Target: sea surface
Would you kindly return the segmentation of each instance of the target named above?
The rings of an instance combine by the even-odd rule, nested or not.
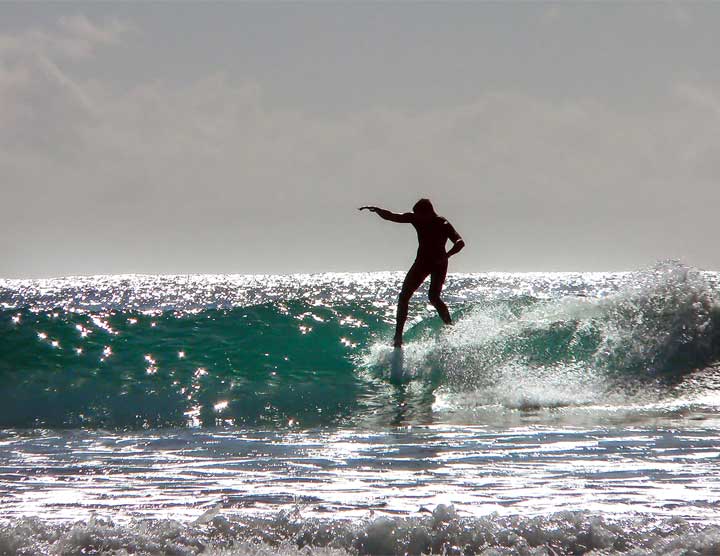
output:
[[[649,269],[620,273],[450,274],[444,296],[457,323],[445,328],[426,301],[427,285],[413,297],[404,350],[391,349],[395,304],[404,273],[287,275],[99,276],[33,280],[0,280],[0,554],[544,554],[720,554],[720,275],[665,261]]]

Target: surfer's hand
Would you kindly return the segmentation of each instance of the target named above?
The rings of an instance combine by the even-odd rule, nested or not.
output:
[[[371,212],[376,212],[380,209],[378,207],[374,206],[363,206],[358,209],[358,210],[362,211],[363,210],[368,210]]]

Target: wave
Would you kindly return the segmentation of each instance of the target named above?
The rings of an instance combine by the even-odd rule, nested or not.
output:
[[[423,377],[439,387],[440,404],[484,406],[495,404],[525,410],[596,404],[655,403],[662,396],[687,394],[685,377],[697,371],[712,368],[720,359],[720,308],[715,290],[700,272],[677,265],[660,265],[655,270],[634,274],[627,287],[609,295],[544,299],[525,296],[491,300],[468,308],[454,327],[439,333],[421,323],[410,331],[411,341],[400,354],[383,343],[376,343],[360,357],[361,364],[399,382]]]
[[[181,313],[171,312],[145,313],[115,310],[101,314],[59,310],[34,312],[27,309],[5,311],[0,318],[0,377],[3,387],[0,409],[0,426],[71,426],[158,427],[191,424],[279,424],[301,420],[305,424],[317,424],[330,420],[339,421],[356,410],[363,386],[355,374],[347,355],[367,340],[367,326],[373,325],[373,315],[365,312],[359,322],[356,307],[327,308],[296,302]]]
[[[458,324],[442,330],[436,317],[420,307],[423,317],[407,333],[407,345],[401,353],[390,348],[393,290],[386,275],[372,283],[382,295],[345,295],[337,300],[325,289],[243,306],[224,307],[187,305],[188,309],[123,307],[129,296],[112,293],[124,302],[102,305],[32,306],[16,299],[0,311],[0,427],[110,427],[147,428],[202,425],[320,426],[357,420],[364,415],[380,413],[402,384],[419,384],[419,393],[412,401],[424,412],[466,404],[527,410],[640,400],[649,403],[677,393],[677,386],[694,371],[711,367],[720,359],[720,316],[715,291],[702,273],[677,265],[662,265],[652,270],[631,275],[617,291],[592,290],[593,295],[565,296],[480,289],[471,298],[451,300]],[[464,286],[469,292],[473,282],[467,279]]]
[[[193,555],[199,553],[218,556],[243,555],[287,555],[314,554],[330,556],[353,554],[381,555],[422,554],[501,554],[509,556],[535,554],[603,554],[608,556],[626,554],[638,556],[657,554],[716,554],[720,552],[720,530],[717,526],[692,524],[678,518],[660,521],[637,517],[615,522],[584,512],[563,512],[542,517],[503,517],[496,514],[478,518],[461,518],[451,506],[441,505],[421,517],[373,517],[355,520],[324,520],[303,518],[298,510],[267,517],[226,517],[222,515],[209,515],[187,525],[174,520],[137,520],[121,525],[99,518],[71,523],[55,523],[33,517],[20,518],[0,526],[0,551],[4,554],[69,554],[102,553],[142,555],[164,553]]]

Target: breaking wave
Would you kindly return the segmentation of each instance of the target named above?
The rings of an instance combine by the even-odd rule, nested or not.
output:
[[[356,420],[383,407],[389,387],[418,383],[429,408],[470,403],[475,406],[494,405],[523,410],[643,400],[648,403],[673,396],[695,371],[711,369],[720,357],[720,317],[715,290],[707,275],[673,263],[624,277],[621,286],[603,289],[596,284],[582,294],[532,290],[539,277],[524,278],[523,289],[488,288],[483,276],[462,278],[462,296],[450,287],[450,301],[457,323],[453,328],[440,329],[438,319],[420,304],[413,309],[423,317],[408,330],[403,352],[389,348],[397,277],[384,274],[370,282],[325,280],[322,291],[298,284],[294,290],[262,290],[262,279],[228,305],[206,300],[207,289],[194,286],[181,295],[194,302],[140,306],[123,287],[114,290],[111,302],[76,303],[58,293],[29,295],[6,281],[0,295],[0,384],[0,427],[159,427],[197,425],[319,426]],[[343,287],[343,295],[327,294],[328,289]],[[699,396],[706,385],[695,386]]]

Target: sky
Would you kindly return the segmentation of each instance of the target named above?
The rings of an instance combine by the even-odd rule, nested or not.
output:
[[[308,3],[41,3],[0,3],[0,279],[88,274],[151,273],[241,273],[352,272],[407,269],[415,256],[416,238],[411,226],[391,223],[355,208],[369,203],[404,213],[421,197],[429,197],[466,240],[467,248],[451,260],[451,272],[639,270],[667,258],[712,271],[720,269],[717,229],[720,185],[720,3],[390,3],[328,2]]]

